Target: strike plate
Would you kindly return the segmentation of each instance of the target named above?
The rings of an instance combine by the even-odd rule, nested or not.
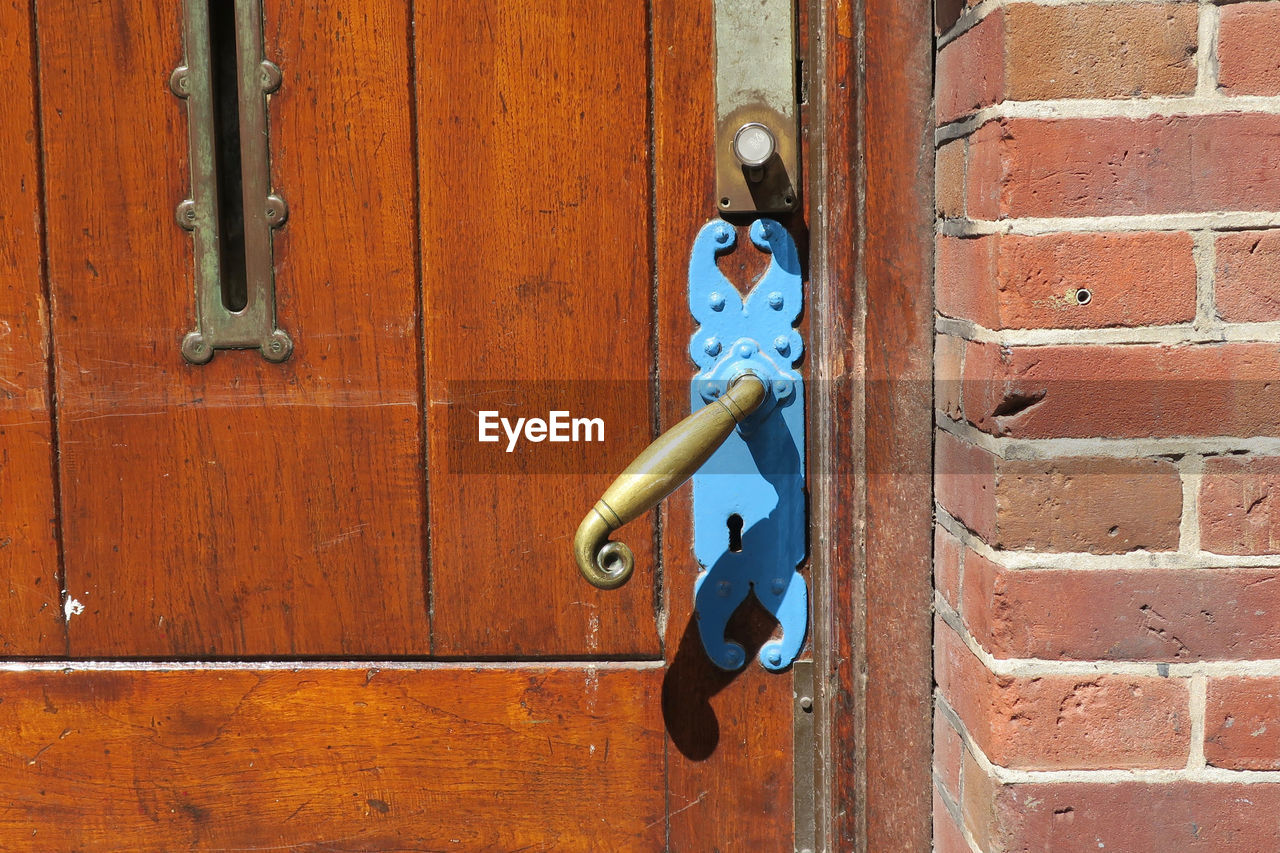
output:
[[[194,365],[209,362],[217,349],[258,348],[264,358],[275,363],[287,360],[294,346],[290,336],[276,325],[275,284],[272,257],[272,230],[283,225],[287,217],[286,203],[270,187],[267,97],[281,85],[281,70],[263,56],[262,0],[235,0],[234,5],[218,0],[183,0],[185,62],[170,77],[171,90],[187,104],[192,197],[178,204],[176,218],[180,226],[195,233],[196,328],[187,334],[180,345],[183,356]]]
[[[796,85],[794,0],[714,0],[716,51],[716,165],[719,206],[722,213],[784,212],[792,210],[798,202],[798,134]]]
[[[723,670],[737,670],[745,664],[745,649],[723,636],[731,615],[750,593],[779,621],[782,635],[762,645],[759,662],[772,672],[784,669],[794,661],[805,640],[808,615],[806,580],[795,570],[805,557],[804,434],[803,378],[792,366],[802,355],[803,339],[793,327],[802,307],[801,273],[797,249],[791,236],[778,222],[762,218],[752,223],[749,237],[756,248],[772,256],[767,271],[744,298],[717,266],[716,256],[732,249],[737,239],[735,228],[722,220],[705,225],[693,245],[689,276],[690,309],[700,325],[691,342],[691,356],[700,369],[691,385],[692,407],[696,411],[723,393],[734,379],[748,370],[764,380],[771,393],[763,405],[740,425],[693,476],[694,552],[703,569],[695,582],[695,610],[703,646],[711,660]]]

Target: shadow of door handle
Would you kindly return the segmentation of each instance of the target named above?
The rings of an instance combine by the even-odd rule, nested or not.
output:
[[[579,571],[588,582],[601,589],[614,589],[624,585],[634,570],[634,554],[624,543],[607,539],[609,534],[650,510],[693,475],[715,452],[743,420],[759,409],[770,393],[762,379],[748,371],[735,379],[725,393],[660,436],[639,455],[608,488],[580,524],[574,539],[574,552]]]

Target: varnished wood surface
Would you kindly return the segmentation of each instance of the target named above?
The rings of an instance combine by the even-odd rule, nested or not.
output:
[[[62,497],[67,587],[84,611],[70,618],[71,653],[80,656],[397,655],[430,650],[425,598],[410,107],[405,6],[391,0],[360,4],[359,9],[277,0],[266,2],[267,54],[283,68],[284,83],[271,102],[272,173],[292,215],[275,239],[279,317],[297,346],[284,365],[267,364],[255,351],[220,352],[204,367],[185,364],[177,345],[194,320],[192,238],[173,223],[173,208],[189,193],[185,109],[167,89],[168,72],[181,60],[180,8],[174,4],[56,1],[39,4],[49,246],[60,413]]]
[[[483,0],[459,15],[448,3],[416,3],[418,121],[422,200],[422,269],[426,324],[432,582],[436,653],[451,656],[655,656],[661,653],[654,618],[652,525],[648,518],[630,525],[623,532],[637,559],[637,579],[619,591],[599,592],[579,577],[571,556],[571,540],[578,523],[611,481],[651,439],[652,286],[645,4],[565,0],[527,4]],[[584,444],[526,445],[513,462],[498,443],[477,448],[475,434],[449,430],[449,418],[488,408],[515,417],[547,417],[536,407],[558,400],[575,400],[604,422],[610,452],[604,461]],[[459,388],[468,379],[486,386]]]
[[[670,850],[691,852],[791,850],[793,830],[791,675],[766,673],[754,656],[773,631],[774,622],[750,597],[729,625],[729,634],[747,647],[747,665],[740,673],[723,673],[706,659],[692,612],[693,584],[699,568],[692,550],[691,487],[686,485],[665,502],[663,512],[666,643],[669,666],[663,685],[663,709],[668,732]],[[654,4],[654,90],[659,341],[659,363],[664,393],[659,402],[663,427],[670,427],[690,412],[686,383],[696,370],[687,351],[695,326],[688,312],[687,281],[690,248],[700,227],[717,216],[714,174],[713,4],[660,0]],[[767,264],[741,227],[736,250],[721,261],[726,273],[744,292]]]
[[[461,849],[773,850],[792,843],[791,678],[749,668],[725,675],[706,661],[690,611],[694,574],[687,486],[663,510],[666,545],[659,556],[650,519],[623,531],[638,556],[637,578],[621,592],[597,592],[577,577],[567,547],[577,521],[630,456],[688,412],[687,254],[699,227],[714,216],[710,3],[604,6],[573,0],[517,5],[481,2],[459,16],[442,4],[419,2],[413,39],[403,3],[326,4],[267,0],[266,54],[282,66],[285,83],[270,104],[274,185],[290,204],[290,222],[275,236],[279,317],[298,345],[285,365],[268,365],[254,353],[218,353],[207,367],[186,366],[176,346],[193,321],[191,238],[172,224],[172,207],[188,193],[185,113],[165,84],[181,53],[176,9],[115,0],[89,5],[56,0],[40,4],[51,268],[61,409],[63,500],[69,591],[85,609],[71,618],[72,655],[106,657],[453,656],[667,656],[667,670],[439,668],[401,672],[0,673],[0,722],[16,733],[0,766],[12,805],[0,804],[0,841],[38,830],[42,850],[109,846],[103,839],[140,838],[130,849],[270,847],[368,850]],[[501,384],[597,382],[617,464],[551,473],[460,471],[447,424],[462,379]],[[774,627],[758,608],[746,607],[729,629],[753,654]],[[727,261],[735,279],[764,267],[751,249]]]
[[[865,76],[858,106],[864,174],[862,262],[866,292],[864,445],[866,457],[864,598],[865,676],[865,850],[928,851],[931,847],[931,667],[932,475],[933,193],[931,4],[922,0],[868,0],[862,5]]]
[[[40,238],[41,218],[32,34],[29,4],[26,0],[0,0],[0,78],[6,82],[7,94],[0,102],[0,265],[0,655],[55,655],[65,650],[58,570],[47,359],[49,312],[45,301]]]
[[[539,668],[136,672],[0,672],[0,725],[6,733],[0,757],[0,849],[15,851],[124,850],[134,851],[267,850],[331,851],[550,850],[659,850],[663,847],[662,722],[657,714],[660,669]]]

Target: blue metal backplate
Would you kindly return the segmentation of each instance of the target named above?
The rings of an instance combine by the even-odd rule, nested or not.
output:
[[[802,354],[803,341],[793,326],[802,308],[801,272],[796,245],[788,232],[776,221],[761,218],[750,226],[751,243],[772,256],[767,271],[744,298],[716,265],[716,256],[734,248],[736,229],[721,220],[703,226],[692,249],[689,276],[690,309],[700,325],[691,342],[690,352],[700,371],[691,383],[691,404],[695,411],[722,393],[730,382],[747,370],[756,373],[772,390],[761,408],[742,423],[693,478],[694,552],[703,569],[695,582],[695,607],[702,642],[710,659],[723,670],[737,670],[746,663],[741,645],[725,639],[724,631],[732,614],[751,592],[780,623],[781,636],[762,645],[758,660],[773,672],[789,667],[803,646],[808,620],[807,586],[796,569],[806,554],[804,478],[804,412],[802,376],[791,367]],[[735,515],[741,519],[740,550],[731,550],[730,522]]]

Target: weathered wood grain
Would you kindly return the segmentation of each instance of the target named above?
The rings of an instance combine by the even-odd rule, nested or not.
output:
[[[437,654],[452,656],[656,656],[659,652],[652,591],[653,529],[648,518],[624,530],[639,565],[637,580],[617,592],[600,592],[580,579],[570,553],[575,527],[611,481],[651,439],[652,287],[645,5],[603,4],[574,0],[521,4],[483,0],[457,15],[449,3],[416,3],[416,78],[422,206],[422,274],[424,287],[433,599]],[[603,417],[608,447],[602,456],[585,444],[525,445],[513,459],[502,444],[476,445],[476,435],[449,429],[449,421],[489,407],[512,417],[546,417],[537,407],[558,401],[590,408],[574,415]]]
[[[400,655],[430,650],[423,578],[423,510],[409,88],[406,81],[408,21],[404,4],[385,0],[348,8],[275,0],[266,3],[267,54],[282,66],[285,83],[271,101],[272,173],[292,215],[275,237],[279,319],[297,343],[292,359],[268,365],[255,351],[222,352],[201,368],[184,363],[177,344],[194,323],[192,240],[173,221],[173,207],[188,194],[185,110],[167,88],[168,73],[181,59],[180,5],[111,1],[91,4],[58,0],[40,4],[41,78],[48,192],[49,273],[53,293],[67,586],[85,610],[70,618],[71,652],[79,656]]]
[[[865,594],[861,566],[864,530],[865,486],[863,349],[865,320],[865,289],[858,284],[858,217],[858,190],[861,165],[849,152],[857,150],[856,96],[861,82],[856,73],[857,40],[856,5],[852,0],[810,3],[815,27],[822,35],[810,44],[811,123],[815,127],[808,175],[813,218],[813,258],[810,309],[823,321],[813,323],[809,350],[816,393],[811,394],[807,433],[811,457],[811,560],[814,589],[815,678],[817,692],[819,849],[863,850],[864,828],[866,719],[857,675],[866,644],[876,640],[864,634]]]
[[[864,160],[863,235],[859,248],[865,279],[865,414],[863,440],[866,460],[864,598],[863,613],[865,685],[865,849],[874,850],[928,851],[931,846],[931,668],[932,474],[933,194],[931,5],[923,0],[869,0],[862,5],[865,67],[864,90],[856,108]]]
[[[7,732],[0,756],[0,847],[6,850],[211,850],[414,851],[463,850],[658,850],[663,846],[662,723],[657,711],[660,669],[438,668],[429,669],[10,672],[0,673],[0,726]]]
[[[38,132],[36,117],[32,33],[29,3],[24,0],[0,0],[0,30],[4,43],[0,51],[0,79],[6,80],[7,96],[0,100],[0,263],[0,655],[50,655],[65,651],[65,625],[62,618],[58,567],[47,351],[49,330],[49,314],[44,292],[40,234],[41,225]]]

